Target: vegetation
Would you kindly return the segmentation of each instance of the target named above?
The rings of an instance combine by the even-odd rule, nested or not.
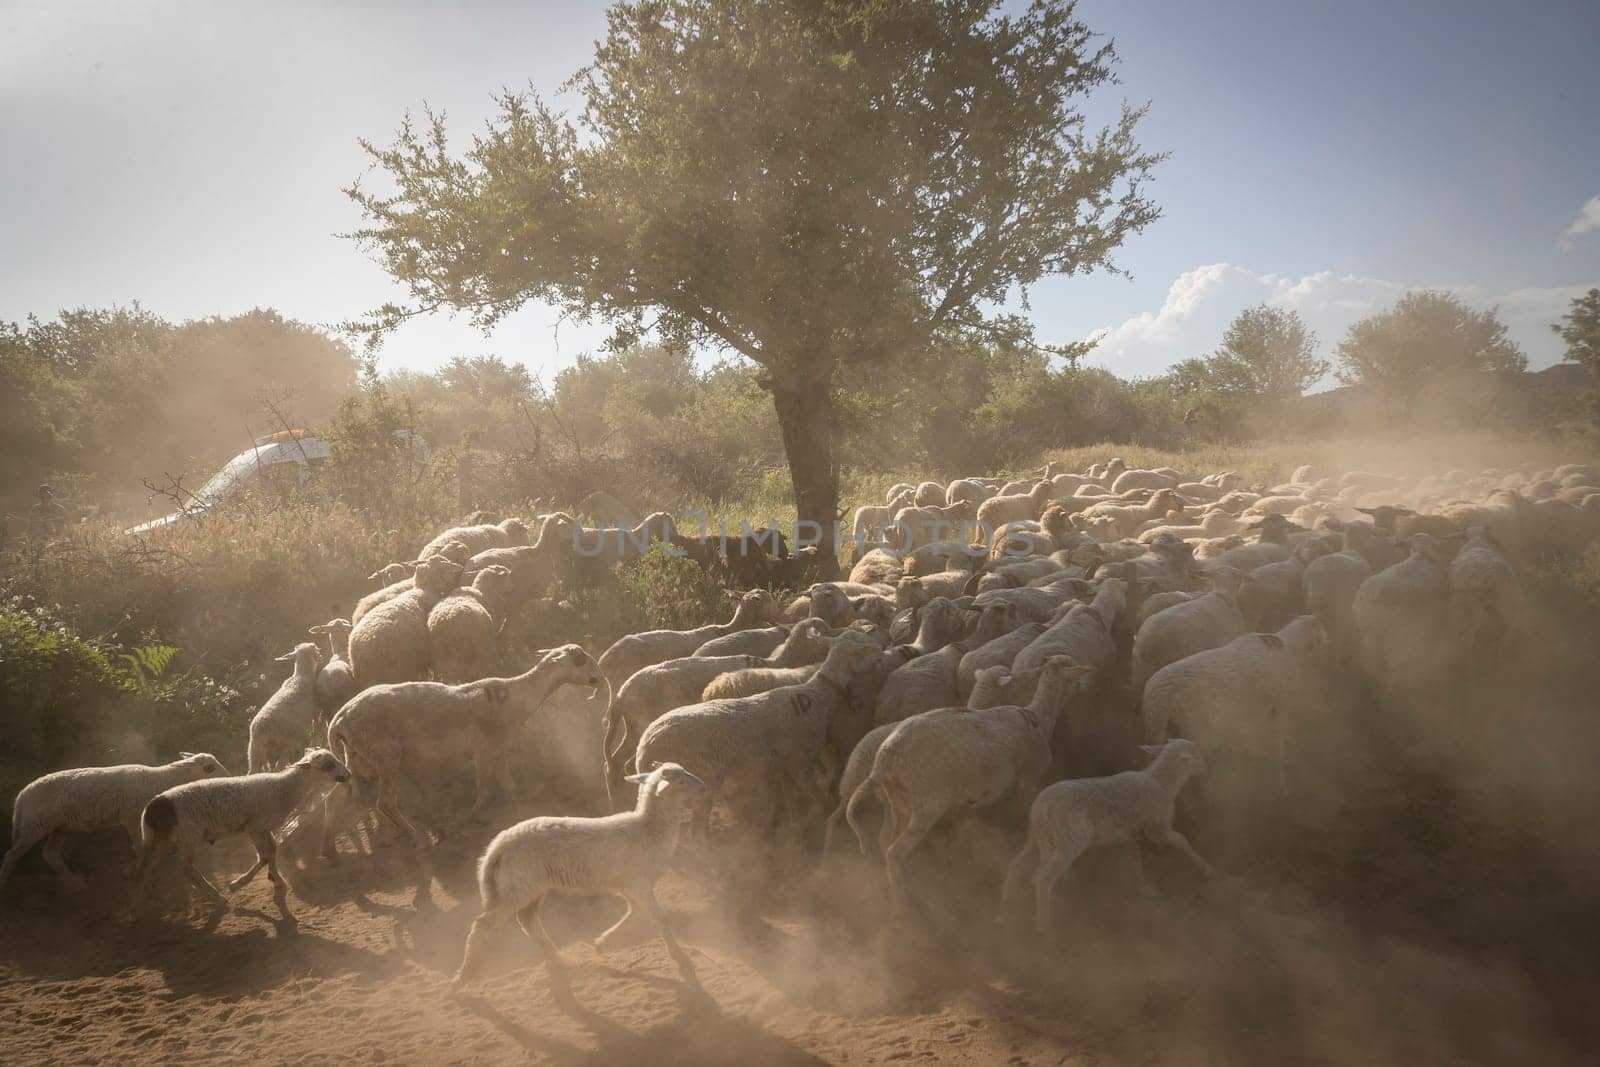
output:
[[[1210,437],[1236,434],[1267,425],[1280,430],[1296,400],[1326,375],[1330,364],[1316,357],[1316,338],[1295,312],[1261,305],[1241,311],[1225,333],[1220,347],[1213,355],[1186,360],[1175,365],[1169,375],[1178,396],[1193,400],[1191,422],[1201,418]]]
[[[984,311],[1045,276],[1109,267],[1112,250],[1157,216],[1141,185],[1156,159],[1133,140],[1138,110],[1097,131],[1079,110],[1085,97],[1111,80],[1115,54],[1076,19],[1067,0],[1037,0],[1017,15],[1001,15],[998,2],[865,5],[668,0],[614,4],[594,58],[571,81],[586,103],[575,125],[535,98],[507,97],[497,120],[460,160],[450,153],[442,120],[402,128],[392,147],[370,150],[394,191],[351,190],[369,221],[357,235],[411,291],[412,305],[384,307],[370,324],[380,333],[415,313],[453,306],[489,324],[533,297],[615,324],[620,348],[650,332],[676,347],[705,343],[751,360],[774,405],[800,517],[830,528],[838,510],[838,374],[900,359],[921,363],[954,336],[1033,347],[1027,321]]]

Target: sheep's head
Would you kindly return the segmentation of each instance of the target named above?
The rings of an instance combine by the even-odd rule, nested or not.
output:
[[[587,685],[591,691],[589,700],[595,699],[606,680],[596,659],[577,644],[567,644],[551,650],[540,660],[536,670],[554,674],[556,687],[563,685]]]
[[[313,671],[321,664],[321,655],[317,644],[309,642],[299,643],[291,652],[275,658],[277,662],[286,662],[294,664],[296,671],[305,670]]]
[[[507,536],[510,546],[522,546],[529,544],[529,530],[523,522],[514,518],[510,518],[498,523],[499,529]]]
[[[818,672],[825,671],[837,678],[861,672],[874,666],[878,655],[882,650],[882,645],[871,636],[851,629],[846,629],[835,635],[823,638],[828,650],[824,665]]]
[[[702,780],[678,764],[669,762],[661,764],[646,774],[627,775],[624,780],[640,785],[640,798],[657,797],[684,803],[704,792],[707,787]]]
[[[999,706],[1013,703],[1011,698],[1015,687],[1015,678],[1008,666],[1002,664],[982,668],[975,672],[973,689],[968,699],[967,706],[974,709]]]
[[[416,561],[413,579],[415,586],[435,595],[442,596],[457,587],[464,570],[463,566],[442,555],[434,555],[425,560]]]
[[[1169,766],[1176,766],[1188,775],[1203,773],[1206,768],[1205,760],[1197,747],[1191,741],[1181,738],[1174,738],[1160,745],[1140,745],[1141,751],[1154,757],[1157,762],[1165,761]]]
[[[1174,490],[1170,488],[1163,488],[1156,491],[1150,498],[1147,507],[1155,513],[1164,515],[1172,511],[1182,512],[1185,506],[1183,498]]]
[[[1319,661],[1327,653],[1330,645],[1330,636],[1323,620],[1313,615],[1301,615],[1292,620],[1277,632],[1285,647],[1304,657]]]
[[[1106,465],[1105,471],[1107,479],[1113,479],[1128,469],[1128,464],[1122,457],[1113,457]]]
[[[1254,577],[1248,572],[1226,565],[1217,565],[1206,571],[1205,576],[1214,590],[1231,599],[1236,599],[1244,587],[1255,581]]]
[[[923,582],[917,577],[907,576],[900,579],[896,588],[896,605],[901,609],[922,607],[928,602],[929,596]]]
[[[830,583],[817,583],[807,591],[810,598],[810,616],[823,620],[833,627],[845,626],[850,620],[851,615],[848,597],[838,586]]]
[[[453,539],[446,542],[443,546],[436,550],[436,554],[456,564],[465,564],[473,554],[470,547],[464,542]]]
[[[313,748],[307,750],[303,756],[292,766],[292,770],[324,776],[330,784],[347,782],[350,777],[348,767],[326,748]]]
[[[352,629],[352,625],[348,619],[342,618],[334,618],[323,624],[315,625],[307,629],[309,633],[315,635],[331,635],[335,637],[343,636],[347,638]]]
[[[178,765],[184,766],[193,779],[222,776],[227,774],[226,769],[216,757],[208,753],[202,753],[180,752],[179,756]]]
[[[1040,521],[1044,530],[1057,545],[1061,544],[1067,536],[1069,528],[1069,514],[1067,509],[1057,504],[1053,504],[1044,511]]]
[[[1358,507],[1353,509],[1372,518],[1374,526],[1385,533],[1394,533],[1396,521],[1399,517],[1415,515],[1417,513],[1408,508],[1388,505],[1381,505],[1373,508]]]
[[[414,564],[394,562],[386,565],[367,577],[368,582],[374,582],[381,586],[388,586],[411,578],[414,571]]]
[[[964,628],[964,610],[946,597],[934,597],[922,609],[917,644],[929,651],[959,639]]]
[[[851,599],[851,608],[857,617],[856,622],[866,622],[885,627],[892,621],[896,610],[893,603],[886,598],[875,594],[864,594]]]

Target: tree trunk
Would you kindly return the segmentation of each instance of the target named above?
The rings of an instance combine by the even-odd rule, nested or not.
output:
[[[772,390],[794,489],[797,514],[796,548],[815,543],[830,574],[837,566],[838,547],[836,537],[838,494],[837,466],[834,449],[834,408],[830,380],[819,383],[797,383],[793,386],[774,384]]]

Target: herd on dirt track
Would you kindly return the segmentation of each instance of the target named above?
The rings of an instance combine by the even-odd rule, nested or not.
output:
[[[600,945],[637,909],[651,917],[688,984],[696,975],[653,890],[683,844],[708,857],[729,841],[809,840],[813,862],[840,848],[861,849],[896,921],[915,921],[920,904],[907,858],[936,827],[981,811],[1023,835],[1003,878],[998,916],[1049,931],[1056,888],[1085,850],[1126,843],[1172,849],[1202,879],[1216,872],[1175,826],[1227,819],[1236,805],[1293,803],[1296,766],[1321,694],[1358,688],[1388,710],[1442,678],[1491,669],[1533,639],[1526,600],[1532,568],[1600,540],[1600,477],[1591,465],[1454,471],[1419,478],[1300,467],[1285,484],[1247,486],[1236,474],[1134,469],[1115,458],[1077,475],[1051,466],[1019,482],[977,477],[900,486],[855,513],[852,569],[844,580],[813,551],[790,554],[771,531],[737,538],[687,537],[661,512],[632,527],[594,530],[559,512],[526,522],[481,515],[437,535],[412,563],[389,564],[349,615],[309,627],[315,638],[280,657],[293,671],[250,722],[247,774],[233,776],[213,755],[184,753],[169,764],[61,769],[18,793],[0,887],[34,846],[71,890],[85,885],[63,860],[65,834],[122,826],[134,847],[134,902],[170,856],[193,887],[215,904],[224,900],[197,866],[206,845],[240,835],[256,846],[256,864],[229,884],[235,890],[265,869],[284,919],[292,921],[277,853],[299,824],[321,827],[320,863],[336,860],[342,837],[370,853],[381,819],[425,857],[433,842],[402,805],[419,775],[473,776],[473,817],[486,818],[497,793],[511,800],[518,737],[548,698],[563,686],[586,686],[602,743],[592,765],[614,814],[531,818],[500,830],[477,863],[481,903],[456,980],[477,975],[484,945],[517,921],[559,980],[562,962],[538,916],[546,894],[618,894],[630,907]],[[526,672],[504,678],[506,621],[549,592],[602,579],[608,567],[655,539],[693,556],[736,602],[728,623],[624,636],[598,657],[575,644],[531,651]],[[305,750],[307,735],[326,726],[326,746]]]

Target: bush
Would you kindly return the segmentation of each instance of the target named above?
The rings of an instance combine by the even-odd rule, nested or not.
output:
[[[15,597],[0,601],[0,721],[6,723],[4,757],[0,759],[0,796],[9,796],[38,775],[64,767],[96,764],[166,762],[181,750],[210,751],[237,767],[243,748],[241,697],[237,690],[195,669],[173,672],[179,649],[153,641],[129,646],[112,640],[87,638],[46,607]]]

